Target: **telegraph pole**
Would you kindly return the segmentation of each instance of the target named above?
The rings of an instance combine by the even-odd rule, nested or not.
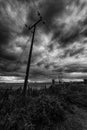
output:
[[[37,24],[39,24],[41,21],[43,22],[44,25],[44,22],[42,20],[42,18],[39,13],[40,19],[39,20],[30,27],[29,28],[26,24],[26,28],[27,26],[29,31],[30,30],[33,29],[33,33],[31,43],[29,55],[28,60],[26,71],[25,79],[24,84],[23,90],[22,93],[24,97],[26,94],[26,92],[28,80],[30,70],[30,66],[32,53],[34,40],[35,33]]]

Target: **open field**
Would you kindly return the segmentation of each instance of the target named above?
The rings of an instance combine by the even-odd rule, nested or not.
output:
[[[7,88],[10,89],[8,88],[17,89],[21,87],[22,89],[24,84],[22,83],[0,83],[0,88],[4,88],[5,89]],[[46,85],[47,88],[50,87],[51,83],[29,83],[28,86],[29,87],[33,89],[38,89],[39,90],[45,88]]]
[[[82,83],[65,83],[61,84],[57,84],[46,89],[44,86],[43,89],[38,89],[40,90],[29,88],[27,91],[26,97],[24,98],[21,94],[22,90],[19,86],[22,84],[11,84],[7,84],[7,87],[5,86],[6,84],[2,84],[0,88],[0,130],[87,130],[87,88],[86,84]],[[16,85],[18,85],[17,88],[18,89],[13,89],[17,86]],[[12,86],[14,85],[16,86],[14,87]]]

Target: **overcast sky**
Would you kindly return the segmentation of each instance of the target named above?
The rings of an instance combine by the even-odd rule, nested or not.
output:
[[[11,80],[15,81],[19,80],[19,81],[24,79],[26,68],[28,56],[32,34],[25,26],[26,23],[29,26],[35,23],[39,18],[36,11],[40,10],[41,16],[42,14],[44,21],[46,22],[46,26],[41,23],[38,25],[35,36],[33,51],[31,63],[30,74],[29,79],[35,81],[39,81],[48,80],[54,78],[58,78],[59,73],[63,79],[70,79],[74,80],[75,79],[79,80],[80,79],[87,78],[87,0],[0,0],[0,81],[11,81]],[[27,42],[27,46],[23,54],[24,55],[21,55],[26,45],[26,41]],[[18,64],[16,64],[18,60],[19,60]]]

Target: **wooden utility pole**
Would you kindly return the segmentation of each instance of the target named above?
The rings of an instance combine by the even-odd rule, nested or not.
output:
[[[26,24],[26,28],[27,26],[29,30],[33,29],[33,33],[31,43],[29,55],[28,60],[26,71],[25,79],[24,84],[23,90],[22,93],[24,97],[26,94],[26,92],[28,80],[30,70],[30,66],[32,53],[33,46],[35,33],[36,28],[37,24],[38,24],[42,21],[43,23],[42,18],[40,15],[40,19],[30,27],[29,28]]]

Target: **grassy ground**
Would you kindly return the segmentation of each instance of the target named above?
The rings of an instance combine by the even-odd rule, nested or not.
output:
[[[87,91],[86,86],[78,84],[62,84],[58,85],[55,85],[53,88],[51,87],[47,89],[39,90],[33,90],[31,89],[27,90],[26,98],[24,99],[21,95],[21,89],[14,90],[10,89],[1,89],[0,92],[0,130],[87,130]]]

